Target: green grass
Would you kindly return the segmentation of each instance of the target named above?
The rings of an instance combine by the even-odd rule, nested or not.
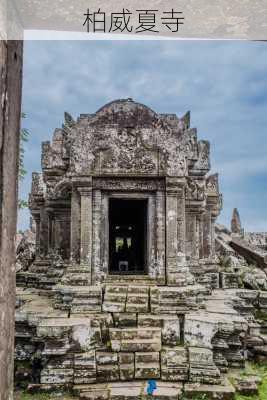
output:
[[[250,396],[244,396],[236,394],[235,399],[236,400],[267,400],[267,378],[266,376],[263,380],[262,384],[259,387],[259,393],[258,395]]]
[[[19,391],[20,392],[15,392],[15,400],[50,400],[51,398],[51,396],[45,393],[41,393],[31,394],[25,392]]]
[[[256,310],[255,314],[255,318],[260,320],[267,321],[267,313],[263,311],[259,310]]]
[[[45,393],[36,393],[32,394],[28,393],[25,391],[16,391],[15,393],[14,400],[54,400],[58,398],[58,399],[63,400],[78,400],[78,398],[77,397],[73,397],[69,395],[68,394],[64,395],[57,393],[49,393],[51,394]]]
[[[244,372],[241,373],[240,376],[242,379],[242,376],[256,375],[262,378],[262,382],[259,386],[259,393],[258,395],[250,396],[245,396],[238,394],[235,395],[235,400],[267,400],[267,364],[248,363]]]

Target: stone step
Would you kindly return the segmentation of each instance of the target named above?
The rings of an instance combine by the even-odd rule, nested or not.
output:
[[[122,312],[135,313],[142,312],[144,313],[149,311],[149,287],[145,286],[139,287],[141,286],[128,285],[130,286],[110,285],[106,285],[103,306],[103,310],[109,312]]]
[[[66,273],[90,273],[88,266],[74,265],[70,265],[66,267]]]
[[[126,301],[126,293],[105,293],[104,300],[105,302],[112,303],[114,302],[119,303],[125,303]]]
[[[126,306],[126,312],[128,312],[145,313],[149,311],[149,290],[147,287],[143,287],[141,291],[139,292],[138,293],[138,288],[129,286],[128,290]]]
[[[61,285],[56,285],[53,289],[54,292],[56,292],[56,297],[54,305],[56,308],[63,309],[69,309],[72,314],[84,314],[94,312],[101,312],[102,302],[102,291],[101,287],[93,286],[75,286],[65,285],[59,284]]]
[[[86,305],[90,306],[91,305],[100,305],[101,307],[101,302],[98,297],[88,297],[87,299],[85,298],[75,297],[72,302],[72,306],[82,306]]]
[[[152,398],[151,394],[148,394],[148,381],[141,381],[135,382],[129,381],[131,382],[114,382],[106,384],[78,385],[74,385],[74,393],[80,395],[80,399],[99,400],[135,400],[139,398],[142,399],[150,399]],[[153,392],[153,399],[158,400],[178,400],[182,395],[182,385],[179,383],[172,383],[160,381],[156,381],[157,388]]]
[[[71,315],[74,316],[74,314],[81,314],[94,313],[101,312],[101,305],[95,304],[86,304],[84,305],[72,305],[70,311]]]
[[[184,384],[184,393],[185,397],[192,398],[201,398],[204,396],[209,399],[218,399],[233,400],[235,397],[235,389],[226,378],[220,385],[215,385],[188,383]]]
[[[103,304],[102,308],[104,312],[105,312],[124,313],[125,311],[126,303],[124,302],[111,302],[105,301]]]
[[[127,295],[127,290],[128,290],[127,286],[107,285],[106,285],[105,289],[103,307],[103,311],[110,312],[125,312],[125,308]]]
[[[113,329],[109,329],[111,345],[113,351],[118,351],[141,352],[146,352],[161,351],[161,329],[157,328],[126,328],[122,329],[114,328]]]
[[[150,288],[145,286],[141,286],[129,285],[128,288],[128,297],[130,293],[131,294],[135,294],[142,295],[140,294],[147,295],[148,295]]]
[[[112,293],[113,294],[126,294],[128,290],[128,286],[122,285],[106,285],[105,290],[105,295]]]
[[[107,285],[113,284],[118,286],[120,285],[125,286],[129,281],[129,285],[134,286],[155,286],[157,283],[156,279],[154,279],[146,275],[147,276],[141,275],[128,275],[125,274],[121,275],[109,275],[106,279],[105,281]]]
[[[37,273],[45,273],[43,274],[47,273],[47,272],[50,267],[50,265],[46,264],[45,265],[43,264],[40,265],[38,262],[38,264],[34,263],[29,267],[28,271],[30,272]]]
[[[164,347],[161,353],[161,376],[162,380],[171,381],[188,381],[188,373],[189,369],[188,362],[188,356],[187,349],[179,346],[180,347]]]
[[[88,286],[89,282],[90,284],[91,277],[89,273],[68,273],[63,276],[62,281],[61,279],[62,284],[68,285],[79,286]]]

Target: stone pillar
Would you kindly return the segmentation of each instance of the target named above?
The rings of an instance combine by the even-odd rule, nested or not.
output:
[[[211,215],[211,257],[214,258],[215,256],[215,225],[216,217],[218,216],[215,216]]]
[[[61,243],[61,221],[60,214],[56,212],[55,211],[53,223],[54,242],[54,248],[60,255],[62,254]]]
[[[49,228],[49,222],[48,213],[44,205],[41,206],[40,215],[40,254],[44,256],[46,256],[48,253],[48,246],[49,236],[48,232]]]
[[[197,228],[197,220],[196,215],[193,211],[188,211],[186,214],[186,255],[190,257],[192,260],[198,258],[197,241],[198,243]]]
[[[93,193],[93,232],[92,249],[93,247],[92,254],[92,281],[95,283],[101,283],[103,276],[107,272],[102,270],[101,259],[101,202],[101,190],[94,190]]]
[[[50,253],[50,249],[51,251],[54,247],[54,242],[53,225],[53,221],[54,217],[52,208],[47,210],[48,216],[47,215],[48,221],[48,254]]]
[[[171,273],[176,271],[177,264],[178,242],[178,193],[177,180],[174,178],[167,178],[166,187],[166,253],[167,273],[168,276]]]
[[[177,283],[180,279],[180,270],[185,264],[185,212],[184,189],[184,182],[176,178],[167,178],[166,183],[166,259],[167,279],[168,283]]]
[[[53,211],[53,247],[64,260],[69,260],[70,256],[70,209],[66,208],[58,209]]]
[[[211,247],[212,241],[212,235],[211,230],[212,232],[211,225],[211,214],[209,210],[208,210],[204,213],[203,220],[203,258],[210,258],[212,249]]]
[[[167,279],[168,284],[171,284],[181,286],[189,285],[194,283],[194,278],[190,272],[186,262],[185,251],[185,242],[186,238],[185,225],[185,191],[184,189],[185,183],[183,179],[175,178],[167,178],[166,185],[166,242],[166,257]]]
[[[199,245],[199,257],[200,259],[204,258],[204,254],[203,239],[203,221],[204,219],[203,214],[200,214],[198,217],[198,233],[199,237],[198,241]]]
[[[70,256],[72,261],[75,263],[79,262],[80,250],[80,231],[81,215],[80,200],[80,196],[75,187],[72,188],[71,207],[71,254]]]
[[[165,193],[158,190],[156,193],[156,257],[158,269],[158,282],[163,284],[167,281],[165,260],[166,256],[165,251]]]
[[[179,183],[179,187],[177,189],[177,240],[178,240],[177,244],[177,248],[179,253],[185,254],[185,249],[186,231],[185,210],[185,181],[184,183],[183,181]]]
[[[36,226],[35,231],[35,236],[36,252],[36,256],[37,258],[40,254],[40,215],[39,213],[37,214],[34,213],[33,216],[35,223]]]
[[[80,263],[88,267],[88,272],[92,273],[91,272],[92,256],[92,186],[88,187],[80,187],[79,190],[81,198],[80,229]]]
[[[101,218],[103,229],[101,229],[101,236],[102,250],[101,248],[102,256],[102,265],[103,271],[107,274],[108,274],[109,268],[109,199],[107,194],[103,194],[102,201],[102,205],[101,210],[102,208],[102,214]]]
[[[200,257],[200,225],[199,214],[196,214],[195,217],[195,257],[198,261]]]

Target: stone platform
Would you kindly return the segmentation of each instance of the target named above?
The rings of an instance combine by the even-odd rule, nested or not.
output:
[[[16,317],[16,365],[21,367],[27,361],[31,366],[28,371],[28,382],[32,381],[34,368],[39,367],[39,382],[45,386],[62,385],[66,387],[72,387],[102,382],[134,381],[154,379],[163,382],[194,383],[220,385],[227,368],[234,366],[242,367],[244,363],[242,336],[247,332],[248,324],[246,317],[238,315],[233,305],[238,298],[241,305],[243,300],[230,290],[227,296],[224,290],[210,293],[200,285],[193,285],[185,287],[172,287],[124,285],[109,285],[96,287],[84,286],[77,288],[60,285],[54,288],[53,295],[33,289],[18,289],[18,307]],[[40,357],[42,362],[38,364]]]

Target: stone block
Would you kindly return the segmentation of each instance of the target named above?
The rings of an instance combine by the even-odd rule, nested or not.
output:
[[[119,329],[113,328],[115,329],[110,329],[110,335],[111,347],[113,351],[137,352],[140,351],[147,351],[151,352],[156,351],[160,351],[161,347],[161,329],[157,328],[153,328],[149,329],[145,328],[131,328]]]
[[[117,365],[118,361],[118,353],[112,352],[103,352],[97,351],[96,354],[96,362],[98,366],[101,365],[113,365],[111,364]]]
[[[108,364],[101,365],[98,365],[97,363],[97,380],[101,382],[107,382],[116,381],[120,379],[120,375],[119,366],[115,364],[106,365]]]
[[[189,350],[189,364],[191,365],[195,364],[196,365],[205,365],[212,364],[213,362],[213,354],[211,350],[206,348],[203,348],[191,347],[187,350]]]
[[[50,318],[39,322],[41,323],[37,326],[36,331],[38,337],[53,338],[61,338],[66,335],[71,331],[72,327],[72,322],[67,318]]]
[[[222,272],[220,273],[220,277],[221,287],[224,289],[231,289],[238,288],[238,277],[236,273]]]
[[[162,337],[162,344],[168,346],[177,346],[180,342],[180,322],[178,317],[175,316],[171,318],[163,318]]]
[[[151,312],[156,314],[165,313],[184,313],[189,311],[194,310],[199,308],[198,297],[202,297],[203,295],[207,293],[207,289],[200,285],[190,285],[182,287],[172,287],[164,286],[155,288],[151,288],[150,296],[151,300]]]
[[[126,304],[126,311],[129,312],[144,313],[148,312],[149,305],[148,288],[142,288],[141,291],[137,288],[137,290],[133,292],[133,287],[128,287],[128,292]]]
[[[162,380],[167,381],[184,381],[188,380],[188,359],[187,350],[183,347],[176,347],[174,348],[163,348],[161,355],[161,374]]]
[[[46,339],[44,344],[44,348],[42,352],[42,355],[47,356],[52,356],[65,355],[69,351],[71,347],[70,344],[69,339],[70,338],[66,337],[62,339],[52,340],[54,339]]]
[[[159,352],[136,352],[135,355],[135,362],[139,364],[140,363],[148,363],[159,362],[160,357],[159,356]]]
[[[125,303],[117,302],[111,302],[105,301],[103,304],[102,309],[104,312],[108,312],[121,313],[125,312],[125,307],[126,307]]]
[[[80,399],[99,400],[109,400],[110,398],[110,391],[106,384],[96,383],[98,384],[80,385],[75,385],[73,390],[75,395],[78,395]]]
[[[178,383],[174,383],[157,381],[157,387],[155,391],[154,389],[153,395],[153,399],[158,400],[177,400],[181,398],[182,398],[182,385]],[[147,399],[151,398],[151,394],[150,397],[147,393],[147,385],[143,388],[143,393],[142,398],[146,398]]]
[[[44,368],[41,372],[41,378],[40,380],[41,384],[68,384],[73,383],[73,369],[65,369],[61,368],[57,369],[48,368]]]
[[[134,363],[134,359],[135,355],[134,353],[127,353],[123,352],[118,354],[119,358],[119,363],[122,364],[130,364]]]
[[[161,315],[151,314],[138,314],[138,327],[147,327],[151,328],[152,327],[156,327],[161,328],[162,324],[162,317]]]
[[[74,358],[72,354],[65,354],[67,355],[59,356],[55,356],[49,357],[47,361],[46,368],[50,368],[55,369],[59,368],[68,369],[74,368]]]
[[[83,351],[87,352],[95,348],[97,344],[101,344],[101,329],[96,327],[92,327],[91,323],[89,324],[78,324],[74,326],[73,325],[71,340],[72,338],[73,348],[76,352]]]
[[[134,353],[119,353],[119,361],[120,375],[120,379],[124,381],[130,380],[134,379],[135,366],[134,357]]]
[[[194,383],[186,383],[184,386],[184,395],[189,398],[201,398],[201,396],[206,396],[204,397],[210,400],[234,400],[235,396],[235,390],[233,386],[227,380],[221,385],[213,385]]]
[[[75,385],[80,384],[89,384],[95,382],[96,382],[96,371],[89,370],[85,369],[75,369],[74,372],[74,383]]]
[[[75,354],[74,355],[74,367],[75,369],[79,369],[96,370],[96,360],[95,351],[93,350],[91,351],[83,353]]]
[[[210,349],[189,347],[188,352],[189,350],[189,381],[194,382],[212,384],[218,384],[221,382],[219,369],[216,366],[213,361],[213,354]]]
[[[135,313],[114,313],[113,315],[115,328],[116,327],[122,328],[131,327],[136,327],[137,325],[137,314]]]
[[[121,384],[114,386],[113,385],[110,389],[110,398],[113,400],[135,400],[141,398],[142,389],[140,385],[141,384],[136,385],[132,383],[132,387],[128,382],[127,386],[122,386]]]
[[[160,377],[160,366],[159,362],[136,362],[135,365],[135,378],[138,379],[159,379]]]
[[[245,376],[241,378],[237,378],[234,383],[235,388],[237,392],[244,396],[251,396],[258,395],[258,385],[257,378],[255,381],[255,377]]]

